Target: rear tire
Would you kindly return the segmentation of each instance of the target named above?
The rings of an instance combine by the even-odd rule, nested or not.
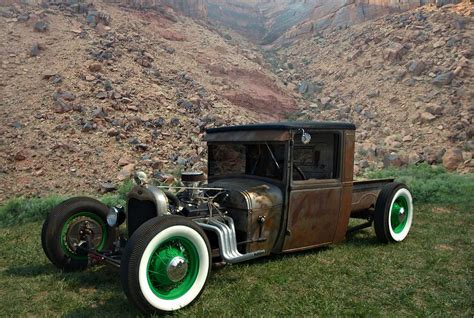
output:
[[[80,242],[79,231],[86,226],[92,239],[93,247],[100,251],[111,250],[116,237],[116,230],[107,225],[106,218],[109,210],[107,206],[94,199],[86,197],[76,197],[67,200],[54,207],[47,217],[42,227],[41,240],[43,249],[47,257],[55,266],[61,269],[71,271],[85,269],[88,264],[88,259],[87,255],[76,247],[73,243]]]
[[[169,313],[187,306],[199,298],[205,287],[211,268],[211,255],[210,246],[206,234],[196,223],[179,216],[161,216],[149,220],[139,227],[133,234],[125,248],[121,263],[121,280],[124,291],[128,299],[144,314]]]
[[[404,240],[410,231],[413,220],[413,202],[411,194],[405,184],[397,183],[392,183],[383,187],[377,198],[375,209],[374,222],[374,227],[376,234],[378,240],[383,243],[400,242]]]

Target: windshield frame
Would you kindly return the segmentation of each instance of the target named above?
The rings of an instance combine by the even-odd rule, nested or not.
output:
[[[275,141],[246,141],[245,142],[239,141],[219,141],[207,142],[207,148],[208,156],[207,161],[208,177],[209,181],[213,181],[221,179],[230,178],[246,178],[259,179],[270,182],[275,183],[282,184],[286,182],[288,176],[289,156],[290,152],[290,148],[289,141]],[[210,146],[215,145],[229,145],[227,144],[240,145],[261,145],[265,147],[265,145],[284,145],[284,154],[283,163],[280,164],[280,168],[282,171],[282,178],[280,179],[262,176],[243,173],[232,173],[217,175],[210,175],[211,168],[210,170],[209,150]],[[271,159],[269,164],[276,165]]]

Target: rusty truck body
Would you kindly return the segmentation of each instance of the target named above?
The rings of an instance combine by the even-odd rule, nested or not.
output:
[[[98,261],[104,261],[121,268],[121,277],[124,290],[130,301],[145,313],[170,312],[187,306],[201,294],[213,263],[230,264],[275,254],[300,251],[343,241],[348,233],[373,225],[378,239],[383,243],[404,241],[410,229],[413,218],[413,206],[411,194],[404,184],[395,183],[393,179],[354,181],[353,176],[355,137],[355,125],[343,122],[280,122],[274,123],[233,126],[208,129],[205,138],[208,145],[208,163],[207,176],[201,172],[184,172],[181,177],[181,185],[175,188],[153,185],[143,173],[137,173],[135,186],[128,195],[127,207],[107,207],[91,198],[74,198],[62,203],[50,213],[43,227],[42,240],[45,253],[56,266],[70,270],[82,269]],[[364,219],[365,223],[348,228],[350,218]]]

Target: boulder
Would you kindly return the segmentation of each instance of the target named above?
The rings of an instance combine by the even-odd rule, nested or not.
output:
[[[435,48],[439,48],[445,45],[446,43],[446,41],[445,41],[441,39],[442,40],[439,40],[433,44],[434,49]]]
[[[57,99],[54,103],[54,112],[57,113],[62,114],[73,110],[74,106],[69,103],[68,103],[61,99]]]
[[[116,190],[117,190],[117,186],[114,183],[110,182],[102,182],[101,184],[100,182],[100,187],[99,189],[101,193],[105,193],[112,192]]]
[[[121,167],[131,164],[133,162],[130,158],[126,156],[122,156],[122,158],[121,156],[118,162],[118,165]]]
[[[393,152],[383,157],[383,164],[384,168],[387,168],[391,166],[396,167],[400,167],[406,165],[406,161],[397,154]]]
[[[461,1],[459,0],[435,0],[435,3],[437,7],[441,7],[445,5],[450,4],[458,3]]]
[[[429,123],[436,119],[436,116],[428,112],[422,112],[419,116],[419,120],[423,123]]]
[[[34,43],[30,51],[30,56],[33,57],[39,56],[40,52],[40,45],[38,43]]]
[[[103,91],[100,92],[96,94],[96,98],[101,99],[106,99],[108,96],[107,92]]]
[[[439,87],[451,84],[451,83],[455,76],[454,72],[450,71],[448,72],[442,73],[438,75],[433,79],[432,84]]]
[[[120,132],[117,128],[110,128],[107,133],[108,136],[113,137],[117,136],[121,133]]]
[[[437,164],[442,163],[442,158],[446,151],[444,148],[440,149],[435,149],[428,147],[427,147],[423,149],[424,157],[425,161],[429,164]]]
[[[412,60],[407,64],[407,68],[409,72],[416,76],[420,76],[424,71],[426,68],[426,64],[421,60]]]
[[[128,164],[124,166],[123,167],[119,173],[118,172],[117,178],[119,181],[123,181],[131,176],[134,170],[135,166],[135,164]]]
[[[90,64],[89,67],[88,67],[91,72],[100,72],[102,69],[102,64],[98,63],[92,63],[94,64]]]
[[[444,106],[433,104],[429,104],[425,109],[425,111],[433,115],[435,115],[439,116],[443,115],[444,110]]]
[[[58,75],[56,71],[52,70],[45,70],[47,71],[43,72],[42,77],[43,79],[47,79],[47,80],[55,76],[56,75]]]
[[[461,149],[457,148],[452,148],[447,150],[443,156],[442,161],[443,165],[447,170],[451,171],[455,171],[462,162],[463,164],[463,157]]]
[[[34,26],[34,30],[37,32],[46,32],[49,28],[48,24],[44,21],[37,21]]]
[[[407,51],[404,45],[397,43],[393,42],[395,43],[391,43],[383,52],[383,56],[385,60],[386,59],[392,62],[395,62],[400,61]]]
[[[27,160],[25,159],[29,156],[28,155],[25,150],[21,150],[15,154],[14,158],[16,161],[20,161]]]
[[[412,165],[413,164],[417,164],[423,161],[421,156],[418,153],[414,152],[415,153],[410,153],[408,156],[408,163]]]

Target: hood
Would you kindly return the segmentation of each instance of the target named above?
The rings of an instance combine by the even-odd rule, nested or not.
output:
[[[271,209],[276,206],[281,206],[283,203],[283,198],[282,191],[276,186],[270,183],[261,180],[248,178],[230,178],[226,179],[223,179],[210,183],[209,186],[214,187],[220,187],[229,190],[229,196],[220,203],[229,208],[255,211]]]

